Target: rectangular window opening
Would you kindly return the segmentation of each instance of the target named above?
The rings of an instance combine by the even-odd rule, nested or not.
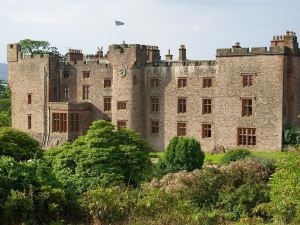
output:
[[[178,98],[178,113],[186,113],[187,109],[186,104],[187,106],[187,99],[185,98]]]
[[[256,144],[256,128],[238,128],[238,145],[251,146],[255,146]]]
[[[185,136],[186,134],[186,122],[177,122],[177,136]]]

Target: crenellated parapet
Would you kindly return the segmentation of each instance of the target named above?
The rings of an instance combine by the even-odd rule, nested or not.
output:
[[[290,49],[288,47],[284,46],[277,46],[275,47],[269,47],[271,48],[263,47],[243,48],[227,48],[217,49],[216,57],[222,57],[241,56],[246,56],[265,55],[282,55],[291,53]]]

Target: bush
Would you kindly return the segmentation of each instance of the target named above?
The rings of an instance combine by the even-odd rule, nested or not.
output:
[[[42,156],[42,151],[38,142],[32,138],[26,133],[12,128],[0,128],[0,156],[10,156],[17,160],[27,160]]]
[[[300,153],[288,153],[286,158],[279,160],[276,164],[276,172],[272,176],[270,183],[271,191],[270,193],[271,203],[274,209],[273,216],[277,222],[287,224],[291,223],[300,224]]]
[[[300,144],[300,128],[292,127],[290,128],[284,128],[283,133],[283,143],[289,145],[287,144],[293,145]]]
[[[170,142],[162,158],[159,163],[159,167],[165,172],[175,172],[181,170],[185,170],[190,171],[201,168],[203,164],[205,156],[201,149],[200,143],[193,138],[185,137],[174,137]]]
[[[184,171],[180,171],[175,173],[169,173],[163,177],[159,180],[154,179],[151,183],[152,187],[160,188],[164,190],[169,193],[178,193],[183,199],[188,199],[192,202],[199,207],[204,208],[210,208],[215,205],[219,198],[219,191],[225,182],[225,178],[219,169],[213,168],[204,168],[200,170],[195,170],[191,172]]]
[[[151,164],[148,152],[149,148],[148,144],[136,133],[128,129],[124,129],[116,131],[112,124],[104,121],[94,121],[86,135],[80,137],[73,143],[68,143],[57,149],[53,149],[46,152],[46,160],[53,168],[55,174],[60,182],[67,188],[72,188],[79,193],[98,188],[126,184],[136,185],[144,179],[147,171]]]
[[[164,224],[180,225],[185,224],[194,225],[198,224],[194,217],[195,209],[190,201],[180,199],[178,195],[172,193],[168,193],[162,190],[153,188],[147,188],[142,191],[137,201],[135,206],[134,211],[130,219],[130,224],[145,224],[149,225]]]
[[[89,220],[96,224],[96,223],[103,224],[115,224],[121,221],[127,221],[132,210],[134,205],[135,195],[132,191],[128,191],[120,187],[114,187],[110,188],[101,188],[84,193],[80,201],[80,204],[87,214],[89,218]]]
[[[230,163],[233,162],[238,161],[238,160],[246,158],[251,156],[251,152],[249,150],[242,148],[235,148],[225,153],[223,157],[221,158],[220,163],[221,165],[225,165]]]
[[[7,200],[3,205],[3,209],[1,210],[3,213],[1,216],[0,221],[0,223],[2,219],[3,224],[11,225],[20,224],[24,222],[26,222],[30,220],[30,215],[33,211],[33,203],[32,198],[29,197],[25,195],[25,193],[17,191],[11,191],[10,195]]]

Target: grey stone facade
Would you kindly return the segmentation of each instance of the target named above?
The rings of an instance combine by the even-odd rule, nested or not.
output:
[[[185,125],[185,135],[195,137],[201,144],[204,151],[210,151],[216,147],[230,148],[239,145],[245,145],[251,149],[266,150],[280,150],[282,146],[282,128],[288,125],[299,126],[300,98],[300,52],[298,48],[297,38],[294,32],[288,32],[284,35],[273,37],[270,48],[241,48],[239,43],[228,49],[217,49],[216,60],[205,61],[187,59],[185,46],[180,45],[178,59],[174,59],[170,52],[166,55],[166,59],[162,60],[157,46],[119,44],[110,46],[106,56],[100,49],[95,55],[83,55],[80,50],[70,50],[64,58],[52,54],[24,56],[18,44],[8,44],[7,49],[7,58],[9,66],[9,83],[12,90],[12,111],[13,127],[29,132],[45,146],[56,145],[85,133],[92,121],[102,119],[133,129],[139,133],[158,151],[164,150],[170,139],[180,133],[180,126]],[[79,115],[76,130],[72,124],[73,114]],[[178,107],[181,98],[185,104],[183,111]],[[244,85],[245,76],[249,78],[251,85]],[[57,114],[66,114],[55,121]],[[207,114],[205,104],[211,105]],[[242,102],[252,103],[250,108]],[[205,127],[210,127],[209,131],[204,131]],[[179,85],[181,79],[183,84]]]

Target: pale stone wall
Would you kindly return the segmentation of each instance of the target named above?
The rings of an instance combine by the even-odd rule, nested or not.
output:
[[[180,61],[160,59],[159,50],[157,46],[133,45],[122,44],[109,46],[108,56],[103,56],[103,52],[91,57],[83,56],[80,50],[75,50],[77,61],[71,61],[47,55],[37,55],[22,58],[18,44],[8,45],[9,81],[12,91],[12,107],[13,127],[32,133],[35,137],[45,144],[53,145],[64,140],[72,139],[77,135],[85,133],[92,121],[99,119],[110,120],[116,125],[118,120],[126,120],[128,128],[132,128],[139,133],[152,145],[154,150],[159,151],[164,150],[171,138],[177,135],[177,122],[187,122],[187,136],[193,136],[200,142],[204,151],[210,151],[217,146],[223,146],[228,149],[237,146],[237,128],[256,128],[257,144],[252,149],[267,150],[278,150],[282,148],[282,128],[287,125],[300,126],[300,121],[298,117],[300,110],[300,60],[297,39],[292,32],[285,37],[273,39],[271,48],[240,48],[239,44],[230,49],[217,49],[217,61],[191,61],[182,56]],[[81,114],[80,130],[78,134],[71,134],[67,133],[55,134],[51,133],[51,112],[77,112]],[[251,97],[253,101],[253,115],[248,117],[242,117],[242,108],[241,101],[242,97]],[[256,74],[253,87],[243,87],[241,73],[252,73]],[[208,115],[202,115],[202,98],[212,98],[212,113]],[[187,113],[177,113],[177,102],[179,96],[187,99]],[[202,123],[212,123],[212,138],[202,138]],[[151,97],[159,97],[160,112],[151,112]],[[104,97],[112,97],[111,111],[104,112]],[[159,121],[159,134],[151,134],[151,121]],[[178,89],[177,80],[182,77],[187,78],[187,87]],[[150,78],[159,78],[159,88],[150,88]],[[209,78],[213,80],[211,88],[203,88],[203,78]],[[83,85],[89,85],[89,99],[83,100]],[[127,101],[126,110],[117,110],[117,101]],[[112,88],[104,88],[104,78],[112,78]],[[27,114],[32,114],[32,130],[27,129]],[[63,89],[67,85],[69,89],[70,99],[63,99]],[[27,93],[32,93],[32,105],[27,105]],[[82,71],[90,71],[90,78],[83,78]],[[124,77],[120,76],[120,68],[125,68],[126,72]],[[64,79],[63,72],[69,70],[69,77]]]
[[[215,116],[214,121],[216,125],[215,130],[215,135],[216,145],[223,146],[227,148],[233,147],[237,145],[237,128],[256,128],[257,144],[254,148],[261,150],[277,150],[281,149],[282,129],[283,111],[282,113],[283,103],[283,67],[284,57],[275,55],[261,55],[259,56],[246,56],[224,57],[217,57],[217,63],[218,67],[215,94]],[[249,117],[242,117],[242,108],[241,97],[253,97],[253,115]],[[250,87],[243,87],[241,73],[256,73],[254,85]]]

